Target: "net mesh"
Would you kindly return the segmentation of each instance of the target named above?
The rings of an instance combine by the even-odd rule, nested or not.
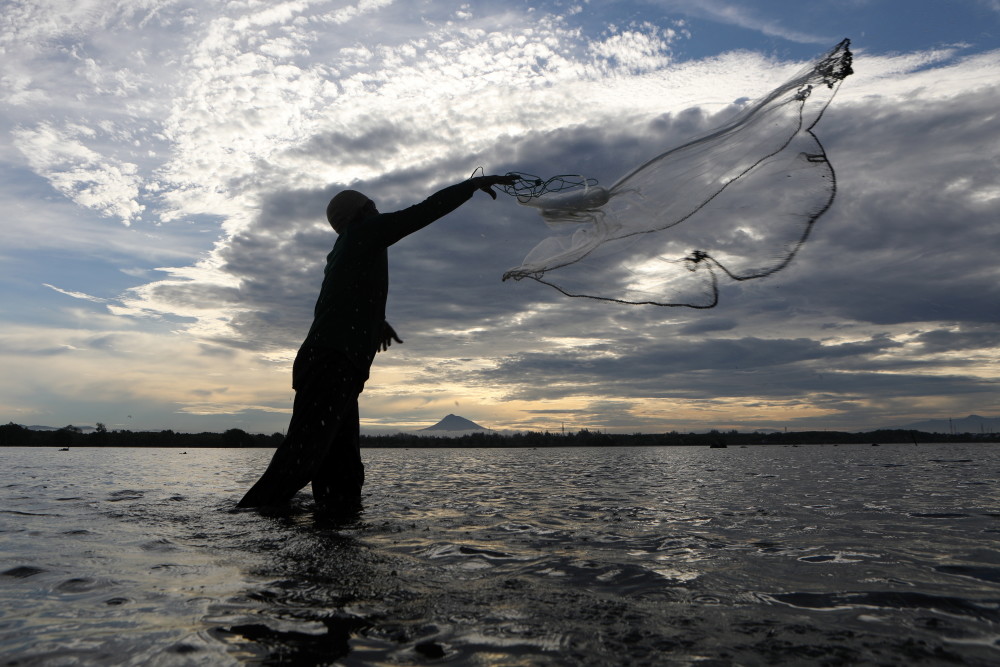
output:
[[[713,308],[718,302],[720,276],[740,282],[771,275],[786,267],[806,241],[816,220],[831,206],[836,192],[836,177],[823,148],[812,131],[844,79],[853,72],[848,39],[722,125],[704,135],[661,154],[627,174],[608,189],[583,176],[558,176],[548,179],[512,172],[520,180],[504,189],[524,205],[534,207],[556,232],[530,251],[521,265],[504,273],[503,280],[529,278],[548,285],[567,295],[635,304]]]

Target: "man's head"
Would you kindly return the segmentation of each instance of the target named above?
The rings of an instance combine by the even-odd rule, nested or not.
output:
[[[342,233],[350,224],[357,220],[377,213],[374,203],[362,193],[352,190],[345,190],[333,197],[327,208],[327,217],[330,224],[338,234]]]

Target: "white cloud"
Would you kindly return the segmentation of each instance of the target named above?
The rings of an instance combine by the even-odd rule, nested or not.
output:
[[[356,4],[347,6],[327,13],[319,17],[318,20],[338,25],[347,23],[360,16],[386,8],[392,5],[395,0],[361,0]]]
[[[82,140],[95,135],[97,131],[86,127],[55,128],[52,124],[43,122],[33,127],[23,127],[12,131],[14,145],[21,151],[33,169],[47,178],[55,189],[82,206],[96,210],[103,215],[118,217],[126,226],[146,208],[138,200],[141,183],[136,164],[101,155],[85,145]]]
[[[610,66],[623,68],[632,73],[650,72],[665,67],[670,63],[670,45],[677,35],[671,28],[661,32],[657,26],[649,23],[643,23],[641,31],[634,30],[616,31],[603,40],[592,42],[588,47],[589,52]]]
[[[97,297],[81,292],[64,290],[48,283],[44,283],[43,285],[59,293],[78,299],[99,303],[107,303],[107,299]]]

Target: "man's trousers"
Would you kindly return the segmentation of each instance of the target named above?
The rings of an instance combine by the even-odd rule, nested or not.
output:
[[[292,416],[287,433],[265,472],[238,504],[242,507],[276,506],[286,502],[308,483],[312,482],[313,495],[320,509],[334,512],[349,510],[358,506],[364,478],[364,468],[360,454],[358,398],[365,381],[358,369],[339,353],[305,348],[297,355],[293,369],[293,387],[296,391]]]

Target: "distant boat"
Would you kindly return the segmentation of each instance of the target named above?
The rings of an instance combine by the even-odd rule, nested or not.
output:
[[[58,451],[69,451],[69,447],[63,447],[65,448],[62,448]]]
[[[710,444],[710,448],[726,448],[728,447],[726,443],[722,442],[718,442]]]

